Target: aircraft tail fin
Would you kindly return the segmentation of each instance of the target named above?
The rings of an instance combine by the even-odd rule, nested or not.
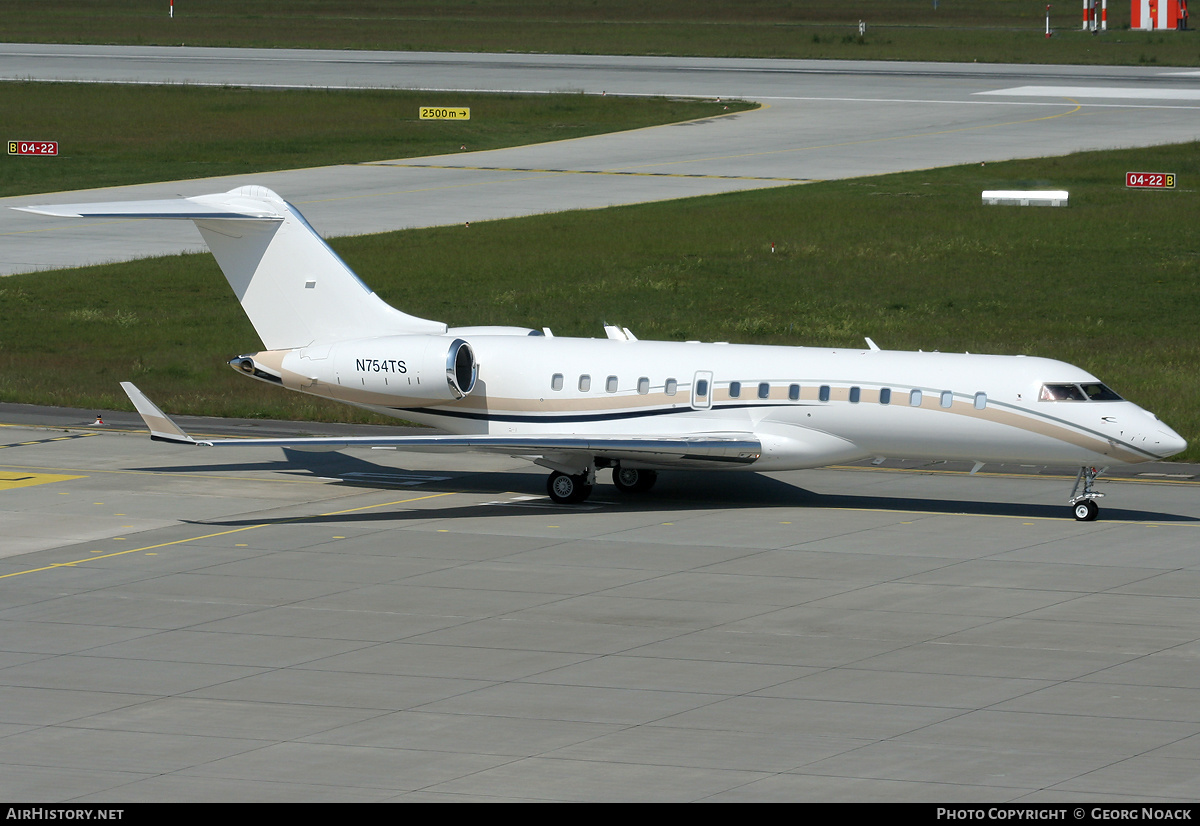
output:
[[[56,205],[19,208],[25,211],[65,217],[187,219],[195,223],[268,351],[289,349],[344,339],[406,334],[442,334],[446,324],[412,316],[391,307],[366,286],[305,220],[299,211],[268,188],[246,185],[226,193],[171,200]]]

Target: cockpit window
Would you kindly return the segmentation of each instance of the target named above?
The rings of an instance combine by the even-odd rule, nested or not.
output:
[[[1046,384],[1042,386],[1039,398],[1042,401],[1081,401],[1086,399],[1082,391],[1077,385],[1071,384]]]
[[[1119,395],[1101,383],[1094,382],[1081,385],[1075,384],[1043,384],[1039,396],[1040,401],[1116,401],[1123,400]]]
[[[1113,401],[1124,400],[1117,393],[1101,383],[1090,383],[1088,384],[1082,384],[1081,388],[1090,400],[1095,401]]]

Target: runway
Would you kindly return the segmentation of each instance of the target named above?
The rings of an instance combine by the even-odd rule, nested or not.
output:
[[[94,412],[0,406],[0,796],[37,802],[238,801],[829,801],[1194,803],[1200,778],[1199,466],[1143,465],[1105,483],[1100,522],[1075,523],[1065,504],[1073,479],[1067,469],[891,464],[774,474],[666,473],[650,497],[625,499],[604,483],[584,506],[556,507],[544,495],[545,472],[517,459],[390,452],[205,451],[150,442],[132,417]],[[1195,138],[1197,77],[1152,70],[593,58],[148,50],[0,46],[0,76],[37,66],[37,76],[212,82],[250,76],[262,83],[459,85],[754,97],[771,106],[753,115],[494,153],[254,176],[297,202],[318,229],[338,235],[369,214],[397,227],[568,208],[976,160]],[[4,267],[36,266],[96,246],[98,256],[149,254],[122,225],[48,221],[1,208],[3,235]],[[197,435],[277,434],[327,426],[185,419]],[[99,199],[213,191],[226,184],[209,180],[87,194]],[[1056,101],[1029,88],[1092,88],[1098,96]],[[162,250],[198,241],[162,236]]]
[[[675,198],[951,165],[1195,140],[1200,133],[1200,74],[1160,67],[1080,67],[535,55],[487,55],[0,44],[0,79],[71,80],[89,82],[244,84],[278,87],[387,88],[429,89],[433,99],[452,105],[452,90],[470,90],[743,98],[764,104],[758,112],[529,147],[362,164],[88,191],[85,198],[99,201],[174,197],[225,191],[249,182],[269,186],[300,207],[312,224],[329,237]],[[204,249],[194,228],[168,223],[148,233],[138,223],[55,221],[2,207],[81,200],[79,192],[0,199],[0,275]]]

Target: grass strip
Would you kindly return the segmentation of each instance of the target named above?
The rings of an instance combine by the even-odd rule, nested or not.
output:
[[[1193,444],[1183,459],[1200,462],[1200,340],[1194,332],[1200,305],[1200,237],[1189,226],[1200,209],[1200,143],[941,169],[589,211],[336,239],[332,245],[384,299],[408,312],[458,325],[497,324],[552,328],[557,335],[601,336],[602,321],[628,326],[642,339],[699,339],[859,348],[868,335],[885,348],[1030,354],[1061,359],[1089,369],[1127,397],[1152,410]],[[235,374],[224,362],[234,355],[261,347],[210,255],[182,255],[123,264],[14,276],[0,280],[0,400],[96,408],[128,407],[116,383],[132,378],[169,411],[227,416],[325,420],[372,420],[349,408],[277,390]],[[982,189],[1068,189],[1068,208],[982,206]],[[1179,183],[1172,191],[1126,190],[1124,172],[1173,171]]]

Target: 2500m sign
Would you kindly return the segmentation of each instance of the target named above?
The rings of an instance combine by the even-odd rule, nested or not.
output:
[[[470,108],[466,107],[420,107],[419,116],[420,120],[470,120]]]

